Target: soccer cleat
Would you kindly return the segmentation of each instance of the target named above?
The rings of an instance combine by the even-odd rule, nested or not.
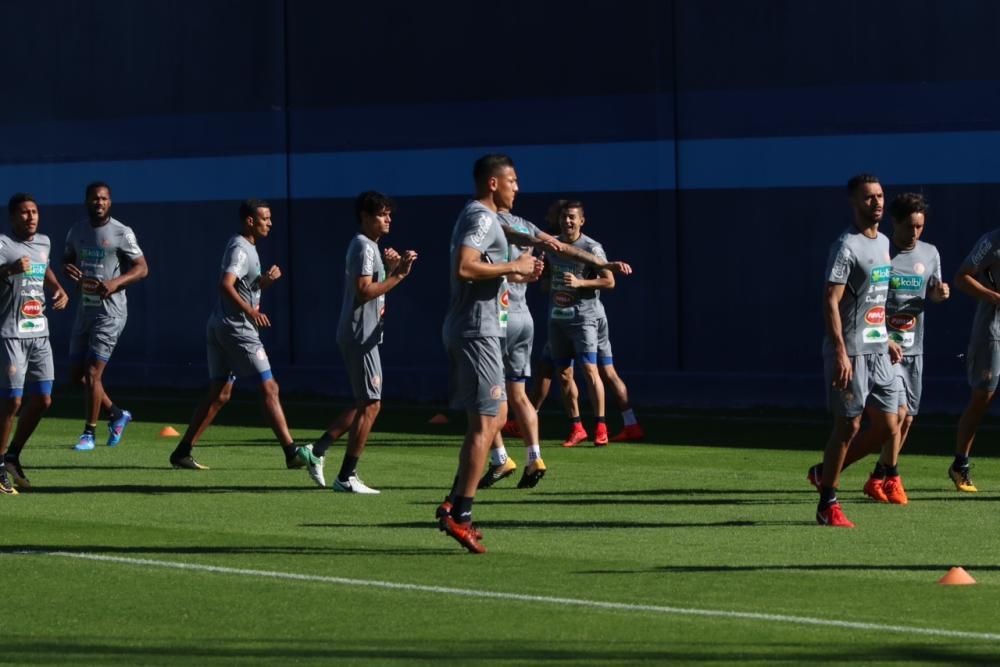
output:
[[[839,503],[836,502],[823,509],[817,509],[816,516],[816,520],[819,525],[831,527],[837,527],[852,528],[856,526],[850,521],[846,517],[843,513]]]
[[[884,493],[889,503],[894,504],[904,505],[908,504],[908,499],[900,477],[896,475],[894,476],[888,476],[884,481],[882,487]]]
[[[646,436],[640,424],[636,424],[626,425],[620,433],[610,438],[610,442],[622,442],[637,441],[641,440]]]
[[[546,467],[542,459],[539,458],[527,465],[524,470],[521,478],[517,485],[517,488],[534,488],[537,484],[544,476],[546,472]]]
[[[522,436],[519,426],[516,421],[512,419],[508,419],[501,429],[501,435],[511,437],[517,438]]]
[[[209,468],[197,462],[190,454],[182,457],[171,455],[170,462],[173,467],[178,469],[201,470],[208,470]]]
[[[511,475],[517,469],[517,465],[509,456],[504,463],[496,465],[491,464],[488,469],[479,482],[477,486],[478,489],[485,489],[490,487],[499,481]]]
[[[0,495],[18,495],[18,491],[16,490],[6,474],[6,470],[0,470]]]
[[[948,473],[955,486],[958,491],[969,493],[977,493],[977,488],[969,476],[969,467],[964,467],[958,470],[950,466]]]
[[[90,433],[83,433],[80,437],[78,443],[72,448],[76,451],[92,451],[95,447],[95,441],[94,434]]]
[[[108,422],[108,426],[109,434],[106,446],[113,447],[117,446],[120,442],[126,427],[133,419],[132,414],[127,410],[123,410],[119,418]]]
[[[336,492],[341,492],[372,495],[380,494],[380,491],[369,487],[362,482],[356,475],[351,475],[347,481],[341,481],[338,477],[333,484],[333,490]]]
[[[471,523],[465,524],[456,521],[449,515],[439,519],[439,529],[457,541],[471,553],[480,554],[486,553],[486,548],[479,541],[482,537],[480,533],[475,529]]]
[[[870,477],[864,485],[863,490],[864,494],[877,502],[884,503],[888,503],[889,500],[883,487],[885,481],[877,477]]]
[[[573,447],[587,439],[588,435],[585,429],[579,424],[574,424],[574,425],[566,441],[562,443],[562,447]]]
[[[321,488],[326,488],[326,484],[324,474],[325,456],[315,456],[313,453],[313,445],[299,446],[296,453],[298,458],[305,462],[308,473],[315,484]]]
[[[31,486],[30,482],[26,476],[18,460],[7,459],[5,462],[6,469],[12,479],[15,486],[21,490],[30,490]]]
[[[450,501],[446,499],[437,507],[435,514],[436,517],[439,521],[446,517],[450,516],[452,505]],[[468,529],[476,540],[482,539],[482,533],[470,523]]]
[[[601,422],[596,424],[595,430],[594,441],[593,440],[595,446],[605,446],[608,444],[609,440],[606,423]]]
[[[816,464],[809,468],[807,475],[807,480],[818,490],[822,484],[822,464]]]

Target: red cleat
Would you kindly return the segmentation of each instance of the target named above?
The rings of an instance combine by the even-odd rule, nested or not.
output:
[[[645,434],[642,428],[639,424],[633,424],[631,425],[626,425],[620,433],[610,438],[610,442],[621,442],[638,441],[644,439]]]
[[[608,444],[609,440],[606,423],[601,422],[596,424],[595,428],[594,443],[595,446],[605,446]]]
[[[481,534],[473,527],[471,523],[465,524],[457,522],[449,515],[439,520],[439,529],[453,538],[471,553],[481,554],[486,553],[486,549],[484,545],[480,544]]]
[[[818,509],[816,513],[816,520],[819,525],[834,527],[852,528],[856,526],[850,521],[846,517],[843,513],[839,503],[834,503],[823,509]]]
[[[809,468],[807,475],[807,479],[818,491],[822,484],[822,464],[816,464]]]
[[[573,447],[587,439],[588,435],[585,429],[580,424],[574,424],[574,425],[566,441],[562,443],[562,447]]]
[[[516,421],[512,419],[508,419],[501,429],[501,433],[503,436],[514,437],[516,438],[522,435],[519,427]]]
[[[888,503],[889,500],[884,489],[883,490],[884,481],[880,478],[874,477],[870,477],[863,487],[863,491],[868,497],[877,502],[884,503]]]
[[[436,517],[439,521],[449,516],[452,508],[452,504],[449,500],[445,500],[440,504],[436,510]],[[470,524],[468,528],[470,532],[476,540],[482,539],[482,533],[476,528]]]
[[[887,477],[884,482],[882,488],[888,502],[894,504],[904,505],[908,504],[908,498],[902,484],[900,476],[896,475]]]

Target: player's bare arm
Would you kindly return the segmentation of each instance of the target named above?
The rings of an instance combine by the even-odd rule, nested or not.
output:
[[[51,268],[47,266],[45,274],[44,285],[50,290],[52,299],[52,305],[55,310],[61,310],[65,309],[69,301],[68,295],[62,287]]]
[[[372,276],[366,275],[359,276],[356,280],[356,298],[359,303],[365,303],[385,294],[397,286],[408,276],[417,257],[417,252],[409,250],[400,255],[396,253],[395,267],[391,272],[387,272],[386,280],[375,282]]]
[[[845,292],[845,284],[827,283],[825,291],[823,308],[824,320],[828,336],[833,345],[836,357],[836,366],[833,378],[833,387],[837,389],[845,389],[852,379],[853,371],[846,349],[839,309],[839,304]]]
[[[532,255],[527,254],[521,255],[516,261],[494,264],[483,260],[481,251],[469,246],[462,246],[457,254],[455,272],[459,280],[474,281],[490,280],[513,274],[518,274],[529,276],[536,274],[540,275],[542,270],[542,262]]]
[[[597,270],[608,270],[621,275],[630,275],[633,271],[630,265],[621,261],[610,262],[601,259],[591,253],[571,245],[563,243],[553,236],[541,231],[535,236],[516,231],[506,225],[501,224],[507,240],[514,244],[526,247],[538,248],[552,252],[565,259],[577,261]]]
[[[277,265],[273,265],[260,277],[260,286],[262,290],[270,287],[278,280],[282,277],[282,273],[280,269]]]
[[[940,303],[946,300],[950,297],[950,288],[947,282],[936,281],[929,286],[928,295],[931,301],[936,303]]]
[[[987,287],[972,275],[974,270],[971,266],[963,265],[957,274],[954,281],[957,288],[964,293],[976,299],[995,305],[1000,305],[1000,293]]]
[[[5,277],[22,274],[30,270],[30,258],[26,256],[3,265],[0,269]]]
[[[262,311],[256,310],[240,296],[235,287],[237,277],[235,274],[226,272],[222,277],[219,284],[219,289],[224,299],[228,300],[247,316],[247,318],[259,328],[266,328],[271,326],[269,319]]]
[[[602,270],[599,277],[591,279],[582,279],[572,273],[567,272],[563,274],[563,281],[566,286],[576,288],[609,290],[615,288],[615,281],[614,276],[610,271]]]
[[[94,292],[98,294],[101,298],[106,298],[112,294],[125,288],[143,279],[148,276],[148,265],[144,256],[140,256],[132,260],[132,265],[129,270],[115,278],[102,281],[95,281]]]

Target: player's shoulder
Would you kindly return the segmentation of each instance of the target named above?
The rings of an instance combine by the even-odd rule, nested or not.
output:
[[[6,234],[0,233],[0,253],[4,252],[15,244],[15,240]]]
[[[597,240],[590,236],[585,234],[581,234],[580,240],[582,246],[590,248],[603,248],[602,244]]]
[[[927,255],[931,256],[939,254],[937,247],[933,244],[920,240],[916,240],[916,248],[918,252],[922,255]]]

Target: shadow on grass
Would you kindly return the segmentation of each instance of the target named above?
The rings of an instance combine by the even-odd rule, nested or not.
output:
[[[149,495],[174,494],[212,494],[234,492],[242,492],[258,494],[272,492],[289,492],[312,491],[316,488],[310,485],[284,486],[273,486],[249,485],[243,486],[231,485],[209,486],[160,485],[150,484],[128,484],[114,485],[105,484],[98,486],[34,486],[29,495],[63,495],[82,494],[127,493]]]
[[[706,522],[661,522],[611,521],[541,521],[537,520],[523,521],[492,520],[492,521],[476,521],[476,526],[482,529],[560,529],[603,530],[646,528],[693,528],[700,527],[713,528],[750,527],[761,525],[759,521],[737,520]],[[298,524],[303,528],[354,528],[421,529],[436,525],[433,520],[413,522],[401,522],[370,524],[358,523],[314,523]]]
[[[326,556],[331,555],[354,556],[360,555],[421,556],[456,553],[462,555],[464,551],[457,551],[453,548],[404,548],[341,546],[331,545],[322,547],[293,545],[206,546],[194,545],[189,546],[175,545],[123,546],[109,545],[35,545],[7,546],[0,548],[0,554],[15,555],[48,555],[54,552],[74,554],[140,556],[165,555],[285,555],[308,556],[317,555]]]

